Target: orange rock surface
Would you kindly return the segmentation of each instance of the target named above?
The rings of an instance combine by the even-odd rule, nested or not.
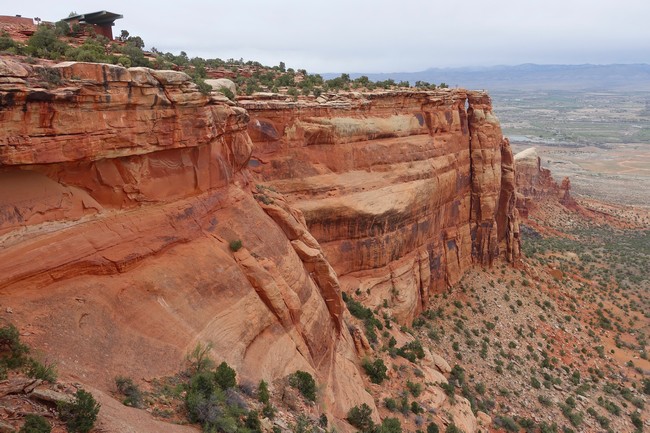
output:
[[[542,168],[540,159],[535,148],[531,147],[516,154],[514,157],[516,168],[516,178],[515,180],[517,193],[516,206],[523,216],[527,216],[531,209],[533,209],[537,200],[544,198],[551,198],[556,199],[564,205],[571,206],[575,204],[570,193],[571,188],[569,178],[565,177],[560,185],[554,180],[549,169]]]
[[[459,90],[333,95],[328,102],[290,102],[261,97],[233,103],[221,96],[203,96],[185,73],[85,63],[62,63],[49,68],[23,64],[0,57],[0,259],[0,302],[3,319],[17,324],[25,340],[57,360],[61,376],[108,391],[115,376],[152,377],[178,372],[184,357],[199,342],[212,341],[214,357],[235,367],[241,379],[273,381],[299,369],[311,372],[319,381],[321,410],[343,420],[350,407],[365,403],[376,409],[359,370],[359,357],[372,352],[363,334],[347,326],[341,289],[363,293],[369,307],[387,301],[400,322],[407,322],[424,307],[430,294],[458,281],[472,263],[488,265],[500,256],[512,261],[520,254],[513,159],[508,140],[504,140],[487,93]],[[119,415],[102,420],[105,429],[116,428]],[[458,413],[467,429],[476,428],[474,418]],[[240,239],[241,249],[230,245]]]
[[[513,159],[509,144],[503,137],[487,93],[459,90],[441,90],[430,92],[403,91],[368,94],[345,94],[323,103],[296,103],[270,99],[240,101],[251,117],[248,129],[254,145],[250,166],[262,185],[281,192],[293,206],[301,210],[311,233],[322,246],[327,258],[338,275],[345,290],[367,293],[366,304],[372,306],[388,301],[399,320],[407,322],[422,309],[431,293],[456,282],[472,263],[489,264],[502,254],[511,261],[519,255],[518,225],[515,204]]]
[[[300,212],[277,196],[266,205],[255,199],[244,171],[253,146],[246,131],[247,113],[224,99],[204,97],[184,73],[94,64],[62,63],[42,73],[38,68],[2,59],[0,89],[0,181],[0,303],[4,320],[15,322],[29,344],[43,349],[57,364],[62,376],[108,390],[118,374],[141,378],[176,373],[195,343],[212,341],[214,357],[236,367],[241,380],[277,379],[300,369],[313,373],[321,386],[323,410],[342,419],[350,407],[364,402],[374,407],[371,396],[364,390],[353,339],[341,322],[343,306],[337,276],[306,227]],[[234,253],[228,244],[240,239],[243,247]],[[42,76],[59,77],[54,84],[43,81]]]

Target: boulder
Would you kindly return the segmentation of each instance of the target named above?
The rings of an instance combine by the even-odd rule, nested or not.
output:
[[[213,91],[218,91],[223,88],[227,89],[233,93],[236,97],[237,91],[236,84],[231,80],[224,78],[220,78],[218,79],[208,79],[204,80],[208,85],[212,86]]]
[[[60,403],[72,403],[76,400],[73,396],[63,393],[52,390],[48,388],[41,387],[34,389],[30,395],[30,398],[57,404]]]

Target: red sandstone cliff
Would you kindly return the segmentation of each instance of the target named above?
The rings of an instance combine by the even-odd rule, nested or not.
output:
[[[571,187],[569,178],[565,177],[560,185],[553,179],[550,170],[541,167],[541,160],[537,153],[535,148],[531,147],[516,154],[514,158],[516,167],[516,173],[515,180],[517,193],[516,206],[522,216],[527,217],[529,213],[535,206],[536,201],[546,198],[557,200],[562,204],[566,206],[573,206],[575,203],[571,196],[570,191]]]
[[[378,305],[387,299],[400,321],[407,322],[425,305],[431,292],[455,283],[472,263],[489,264],[501,254],[512,260],[519,255],[517,212],[515,207],[513,158],[508,141],[503,139],[498,121],[492,113],[490,99],[486,93],[460,90],[441,90],[430,92],[390,92],[364,95],[351,93],[325,103],[297,104],[280,100],[258,100],[240,101],[251,117],[248,130],[255,145],[250,165],[262,184],[280,191],[292,205],[301,210],[311,233],[318,240],[346,290],[368,293],[368,305]]]
[[[340,287],[366,292],[369,306],[388,300],[395,316],[405,323],[425,305],[430,293],[457,281],[472,263],[488,264],[501,255],[512,261],[519,253],[512,154],[485,93],[454,90],[352,94],[324,103],[295,103],[270,100],[246,100],[237,106],[224,98],[202,96],[184,73],[94,64],[63,63],[46,70],[5,59],[0,60],[0,291],[0,305],[9,307],[4,318],[18,324],[30,344],[47,349],[65,376],[106,388],[115,375],[149,377],[176,372],[185,354],[199,341],[213,341],[215,356],[235,366],[241,376],[251,380],[280,378],[299,369],[311,371],[323,386],[323,409],[342,419],[350,407],[365,402],[374,407],[359,372],[355,342],[344,322]],[[240,239],[244,247],[233,253],[228,243]]]
[[[63,63],[41,73],[38,68],[0,59],[0,267],[0,304],[12,313],[1,313],[20,327],[30,344],[46,349],[64,376],[107,389],[115,375],[150,377],[177,372],[186,353],[198,342],[213,341],[215,357],[236,367],[241,377],[252,380],[281,378],[299,369],[312,372],[323,386],[322,400],[328,412],[342,418],[350,407],[363,402],[375,406],[360,377],[353,340],[341,322],[342,304],[337,277],[301,218],[301,214],[278,196],[264,204],[254,198],[243,170],[253,147],[246,131],[248,113],[223,99],[203,97],[184,73],[95,64]],[[232,253],[228,242],[240,239],[244,247]]]

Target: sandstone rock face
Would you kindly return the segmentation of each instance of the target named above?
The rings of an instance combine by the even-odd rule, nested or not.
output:
[[[63,377],[97,386],[99,394],[108,390],[115,376],[152,377],[178,372],[184,357],[199,342],[212,341],[215,358],[236,367],[240,378],[252,381],[279,379],[299,369],[311,372],[319,381],[323,411],[342,420],[352,406],[366,403],[378,413],[359,371],[359,356],[373,352],[363,333],[346,325],[341,289],[363,293],[367,307],[389,302],[397,319],[407,323],[424,307],[431,293],[457,281],[472,263],[489,264],[501,255],[512,261],[518,256],[518,226],[515,206],[513,157],[485,93],[454,90],[328,95],[319,103],[277,101],[272,94],[242,100],[240,107],[223,98],[203,96],[185,73],[85,63],[62,63],[48,69],[0,58],[0,257],[0,300],[31,346],[46,347]],[[423,372],[430,382],[443,382],[450,365],[432,353]],[[465,404],[450,415],[469,432],[477,427]],[[118,410],[101,422],[105,431],[123,429]],[[428,396],[432,402],[445,400],[441,389]],[[231,248],[231,242],[240,240],[242,248]]]
[[[186,354],[199,342],[212,341],[215,358],[236,367],[240,378],[253,381],[278,379],[299,369],[313,373],[321,386],[324,411],[342,419],[350,407],[363,403],[375,407],[358,370],[354,339],[341,323],[343,309],[338,278],[320,246],[308,230],[301,212],[275,194],[251,190],[246,169],[253,146],[247,132],[248,114],[242,109],[201,95],[185,73],[82,63],[61,63],[43,73],[38,68],[2,58],[0,64],[0,125],[0,304],[11,307],[13,320],[34,347],[45,347],[63,376],[108,390],[115,376],[152,377],[178,372]],[[234,253],[228,245],[232,240],[241,240],[243,247]]]
[[[529,212],[535,205],[536,201],[543,198],[550,197],[557,199],[564,205],[571,205],[574,203],[570,193],[570,180],[567,178],[563,179],[562,184],[558,185],[553,178],[549,169],[542,168],[540,159],[535,148],[531,147],[520,152],[515,155],[514,159],[516,166],[516,173],[515,180],[517,193],[516,206],[518,210],[523,216],[527,216]]]
[[[403,91],[361,95],[353,93],[336,98],[322,98],[322,103],[287,103],[269,98],[240,101],[250,116],[248,131],[255,145],[249,166],[263,185],[280,191],[291,204],[301,210],[311,233],[321,245],[329,262],[338,274],[344,290],[368,293],[365,303],[371,307],[388,300],[398,320],[406,322],[421,310],[431,292],[455,283],[472,262],[488,264],[501,255],[512,261],[519,255],[518,228],[514,189],[514,165],[509,143],[504,139],[487,93],[459,90],[442,90],[427,93]]]

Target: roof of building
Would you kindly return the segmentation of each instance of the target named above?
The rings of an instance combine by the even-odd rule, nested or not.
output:
[[[123,18],[123,15],[118,14],[110,12],[104,10],[100,11],[71,16],[63,19],[65,21],[77,21],[81,23],[101,25],[113,25],[115,20]]]

